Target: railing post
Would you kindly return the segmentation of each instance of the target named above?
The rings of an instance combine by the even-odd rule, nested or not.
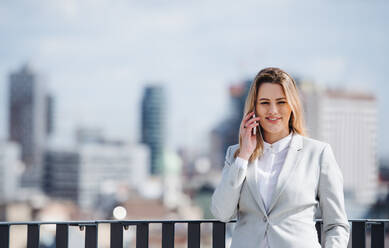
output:
[[[139,223],[137,224],[136,233],[136,248],[148,248],[149,230],[149,224],[147,223]]]
[[[0,247],[8,248],[9,246],[9,234],[10,226],[6,224],[4,225],[0,225]]]
[[[162,248],[174,248],[174,240],[175,228],[174,223],[163,223],[162,226]]]
[[[97,233],[98,229],[97,228],[97,224],[95,225],[86,225],[85,242],[85,248],[97,248]]]
[[[352,248],[365,248],[366,246],[366,222],[364,221],[353,221],[352,224]]]
[[[68,224],[56,224],[56,248],[68,248]]]
[[[28,224],[27,242],[27,248],[39,248],[39,244],[40,228],[39,224]]]
[[[213,246],[211,247],[216,248],[225,248],[225,238],[226,224],[221,222],[214,222],[213,225]]]
[[[188,223],[188,248],[200,248],[200,223]]]
[[[123,225],[120,223],[111,223],[111,228],[110,226],[111,231],[110,238],[110,247],[113,248],[123,248]]]
[[[318,240],[321,245],[321,238],[322,234],[321,236],[322,228],[322,222],[320,221],[316,221],[316,224],[315,225],[318,237]]]
[[[384,226],[384,222],[380,222],[382,223],[372,223],[371,231],[371,247],[378,248],[384,248],[385,246],[385,237]]]

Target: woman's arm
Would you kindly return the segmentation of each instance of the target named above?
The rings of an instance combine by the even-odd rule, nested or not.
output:
[[[236,215],[237,211],[237,207],[240,195],[241,188],[246,175],[248,161],[237,157],[234,162],[231,146],[227,149],[225,161],[225,165],[222,172],[222,177],[221,181],[214,191],[212,198],[211,207],[211,211],[214,216],[221,221],[226,222],[230,221]]]
[[[324,148],[322,153],[321,168],[318,194],[319,198],[323,222],[323,228],[325,239],[322,243],[327,248],[346,248],[348,244],[350,228],[345,210],[344,202],[343,183],[343,178],[342,173],[336,161],[332,149],[328,143]]]

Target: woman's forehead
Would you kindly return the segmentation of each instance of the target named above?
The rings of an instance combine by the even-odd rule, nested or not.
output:
[[[263,98],[269,99],[271,100],[275,100],[279,99],[284,98],[286,97],[283,89],[281,85],[280,84],[268,83],[264,83],[259,87],[258,92],[258,99]]]

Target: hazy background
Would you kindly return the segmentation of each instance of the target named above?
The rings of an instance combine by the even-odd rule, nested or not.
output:
[[[168,124],[168,142],[171,147],[185,146],[207,150],[209,130],[229,112],[228,87],[232,83],[253,77],[257,71],[266,66],[279,66],[294,76],[313,80],[318,83],[349,88],[359,88],[377,94],[379,106],[379,153],[381,157],[389,152],[389,132],[386,127],[389,122],[387,68],[387,60],[389,53],[389,18],[386,18],[389,8],[388,1],[291,1],[201,1],[121,1],[95,0],[91,1],[61,0],[12,1],[0,1],[0,139],[7,139],[7,85],[9,73],[18,69],[23,63],[28,62],[39,72],[43,74],[56,99],[55,143],[69,143],[74,126],[80,124],[104,128],[108,135],[134,141],[139,141],[140,103],[143,87],[149,82],[159,82],[167,87],[169,111]]]
[[[236,113],[240,110],[244,91],[258,71],[267,66],[279,67],[290,73],[302,85],[326,86],[337,90],[312,94],[307,91],[304,99],[316,132],[331,141],[344,176],[345,206],[349,218],[389,219],[389,191],[389,83],[387,78],[389,51],[389,2],[384,0],[336,0],[211,1],[145,0],[141,1],[75,0],[0,0],[0,221],[39,221],[115,219],[144,220],[182,219],[191,220],[214,218],[209,209],[212,194],[220,179],[225,151],[237,135],[239,120]],[[26,228],[12,226],[10,241],[12,247],[26,247]],[[39,244],[46,248],[55,246],[55,229],[50,234],[42,224]],[[176,224],[175,248],[186,247],[187,228]],[[71,247],[83,247],[85,234],[75,227],[68,239]],[[150,225],[150,247],[160,247],[161,225]],[[202,223],[201,247],[211,247],[211,224]],[[109,247],[109,226],[99,225],[99,247]],[[131,228],[123,234],[125,247],[135,244],[135,228]],[[37,88],[38,82],[48,85],[49,92]],[[10,138],[8,123],[12,122],[13,135],[22,137]],[[45,128],[53,121],[54,134]],[[231,225],[227,226],[227,244],[230,239]],[[14,121],[9,121],[9,109],[13,109]],[[13,91],[13,103],[8,95],[12,87]],[[144,118],[145,128],[141,128],[142,113]],[[319,117],[323,120],[322,125],[316,123]],[[39,123],[32,129],[32,121]]]

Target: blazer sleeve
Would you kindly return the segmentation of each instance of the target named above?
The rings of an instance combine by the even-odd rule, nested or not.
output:
[[[211,211],[214,216],[218,219],[223,222],[228,222],[236,216],[237,212],[237,207],[239,200],[241,188],[243,184],[246,175],[247,167],[247,163],[246,166],[241,166],[235,163],[231,146],[227,150],[225,160],[225,164],[222,173],[222,177],[220,182],[216,188],[213,194],[211,202]]]
[[[322,214],[324,237],[325,239],[323,243],[325,248],[347,248],[350,231],[350,227],[346,213],[344,204],[343,181],[342,173],[336,161],[332,150],[329,144],[326,144],[323,150],[322,155],[318,195]]]

